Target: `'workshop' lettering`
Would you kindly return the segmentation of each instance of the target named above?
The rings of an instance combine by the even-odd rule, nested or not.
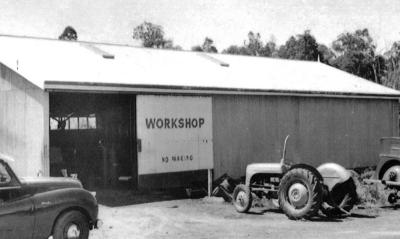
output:
[[[147,129],[160,129],[189,128],[201,128],[204,124],[206,119],[202,118],[147,118],[146,117],[145,122]]]

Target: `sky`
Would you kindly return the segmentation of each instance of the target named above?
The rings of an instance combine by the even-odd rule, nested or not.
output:
[[[341,33],[367,27],[378,46],[378,52],[388,50],[394,41],[400,40],[400,0],[394,0],[173,0],[0,0],[0,34],[32,36],[50,38],[57,38],[66,26],[70,25],[77,30],[79,40],[86,41],[136,45],[140,43],[132,39],[133,28],[144,21],[149,21],[163,26],[166,37],[172,39],[174,43],[188,50],[194,45],[201,44],[206,36],[213,39],[217,48],[221,50],[233,44],[241,45],[246,38],[249,31],[259,32],[264,40],[274,39],[279,45],[283,44],[290,36],[302,33],[309,29],[319,42],[330,46],[331,42]]]

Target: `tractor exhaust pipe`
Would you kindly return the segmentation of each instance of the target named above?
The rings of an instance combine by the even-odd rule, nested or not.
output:
[[[285,165],[284,164],[286,153],[286,149],[287,141],[290,136],[291,135],[287,135],[284,141],[283,150],[282,157],[280,163],[281,165]]]

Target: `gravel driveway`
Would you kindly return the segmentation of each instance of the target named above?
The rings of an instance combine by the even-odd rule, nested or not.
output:
[[[400,238],[400,212],[393,208],[359,209],[353,210],[352,216],[339,219],[317,218],[313,221],[292,221],[276,209],[260,208],[254,208],[247,214],[240,214],[236,212],[231,204],[223,202],[218,198],[206,198],[202,199],[191,199],[175,200],[116,207],[100,206],[100,217],[104,222],[103,227],[91,233],[91,239],[157,238],[240,238],[335,238]]]

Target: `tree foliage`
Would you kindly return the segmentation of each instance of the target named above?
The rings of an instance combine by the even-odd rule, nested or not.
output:
[[[338,68],[348,72],[381,84],[381,80],[385,65],[382,61],[384,61],[383,57],[375,55],[376,46],[372,38],[369,33],[368,29],[361,29],[351,33],[347,32],[340,34],[336,40],[332,44],[332,48],[338,55],[336,59],[334,60],[333,65]]]
[[[214,44],[214,41],[210,38],[206,37],[204,40],[203,44],[200,46],[201,45],[197,45],[192,47],[192,51],[204,52],[213,53],[218,53],[218,51]]]
[[[133,33],[133,37],[134,39],[142,41],[142,45],[145,47],[152,48],[163,48],[165,44],[166,40],[164,38],[164,32],[162,26],[158,25],[149,22],[145,22],[141,24],[134,28]]]
[[[133,31],[133,36],[132,34],[133,39],[139,40],[142,42],[142,46],[144,47],[151,48],[163,48],[170,49],[181,50],[181,46],[174,46],[173,41],[170,39],[166,39],[164,35],[164,31],[162,26],[154,24],[146,21],[141,24],[135,27]]]
[[[252,55],[258,56],[263,55],[263,52],[264,48],[263,43],[261,39],[261,35],[258,33],[253,33],[251,30],[248,34],[248,39],[247,44],[245,41],[245,46],[248,50],[251,56]]]
[[[316,40],[314,36],[313,37],[308,29],[303,34],[299,34],[296,36],[292,36],[288,39],[284,45],[279,48],[278,55],[280,58],[289,59],[305,60],[312,61],[317,61],[319,55],[319,51],[318,49],[319,45]]]
[[[400,90],[400,41],[396,41],[398,42],[394,42],[390,50],[387,51],[384,55],[386,62],[385,66],[387,67],[385,69],[386,71],[383,78],[382,76],[382,84],[389,87],[399,90]]]
[[[163,46],[164,49],[177,50],[182,50],[182,47],[178,45],[174,45],[173,41],[169,39],[167,40],[166,40],[164,45]]]
[[[73,27],[69,26],[67,26],[59,37],[59,38],[57,39],[62,40],[77,41],[78,37],[78,35],[76,31]]]
[[[223,50],[223,53],[230,54],[241,55],[260,56],[269,57],[273,56],[274,52],[276,52],[276,46],[275,41],[271,40],[265,43],[262,41],[261,36],[259,33],[255,33],[251,31],[250,31],[247,36],[248,38],[246,42],[245,40],[243,46],[239,46],[233,45],[229,46],[227,49]]]
[[[222,53],[236,55],[251,55],[250,51],[245,47],[243,46],[232,45],[222,51]]]
[[[334,60],[336,56],[335,54],[330,48],[323,44],[319,44],[317,50],[318,48],[319,60],[321,62],[330,65],[332,65]]]
[[[247,34],[247,38],[242,45],[232,45],[222,51],[222,53],[229,54],[280,58],[313,61],[319,61],[369,80],[400,90],[400,41],[394,43],[391,48],[383,55],[376,54],[376,46],[374,41],[369,33],[368,29],[360,29],[353,32],[345,32],[341,34],[332,43],[331,47],[318,43],[316,39],[308,29],[301,34],[289,37],[285,44],[279,47],[276,44],[274,38],[264,42],[260,34],[252,31]],[[133,34],[133,38],[142,41],[143,47],[175,49],[180,50],[183,48],[174,45],[172,40],[165,39],[163,27],[149,22],[145,22],[134,28]],[[206,36],[202,45],[196,45],[191,48],[192,51],[218,53],[213,40]],[[76,40],[77,36],[76,31],[71,27],[67,27],[60,39]],[[67,32],[67,28],[73,29],[72,34]]]

